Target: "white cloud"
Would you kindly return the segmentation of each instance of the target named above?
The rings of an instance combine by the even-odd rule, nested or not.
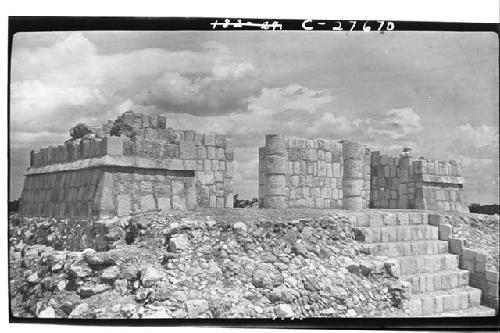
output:
[[[48,47],[17,47],[14,39],[11,66],[11,100],[10,109],[11,129],[13,144],[28,146],[34,142],[25,135],[15,135],[17,131],[38,133],[44,131],[59,133],[68,129],[77,122],[101,123],[139,104],[142,109],[157,113],[168,112],[184,112],[198,114],[219,114],[245,109],[248,103],[247,98],[259,92],[262,85],[256,78],[254,65],[243,59],[235,59],[228,48],[219,43],[205,43],[205,48],[198,52],[182,50],[178,51],[150,48],[115,54],[100,54],[94,44],[87,39],[82,32],[70,33],[56,33],[56,42]],[[28,140],[21,143],[15,140]]]
[[[498,128],[493,127],[491,126],[483,125],[475,127],[469,123],[456,127],[453,131],[447,148],[448,148],[451,155],[455,155],[460,154],[478,158],[485,157],[493,157],[498,156],[498,145],[499,137]]]
[[[366,127],[368,135],[372,137],[385,137],[391,140],[401,139],[409,135],[417,133],[422,130],[422,127],[420,117],[410,106],[406,108],[389,110],[366,121],[359,124]]]
[[[190,79],[178,73],[164,73],[164,74],[140,93],[134,99],[139,105],[151,105],[164,112],[182,112],[202,115],[215,114],[222,114],[232,112],[240,112],[246,110],[248,105],[248,97],[259,94],[263,83],[254,77],[249,76],[244,78],[229,77],[224,79],[209,77]]]

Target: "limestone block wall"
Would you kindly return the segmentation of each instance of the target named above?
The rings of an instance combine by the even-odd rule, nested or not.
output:
[[[416,208],[415,200],[416,196],[416,192],[415,175],[413,167],[413,160],[409,157],[395,157],[387,155],[382,155],[377,150],[371,154],[371,181],[370,206],[374,208],[411,209]]]
[[[369,200],[370,176],[370,154],[368,149],[356,142],[348,141],[344,142],[322,139],[311,139],[288,137],[278,134],[270,134],[265,136],[265,146],[259,148],[259,195],[260,207],[269,208],[297,207],[304,208],[337,208],[356,209],[367,208]]]
[[[104,173],[102,169],[95,168],[93,169],[87,169],[70,171],[35,174],[30,174],[26,176],[24,183],[19,214],[33,216],[62,217],[84,217],[97,215],[98,209],[98,203],[96,199],[100,190],[98,188]]]
[[[488,268],[487,265],[488,257],[492,255],[479,250],[466,247],[466,238],[453,237],[457,232],[457,228],[447,222],[443,215],[436,214],[429,214],[429,224],[435,226],[439,227],[439,240],[448,241],[448,246],[449,252],[459,256],[459,268],[470,271],[469,284],[474,287],[481,289],[482,293],[480,303],[495,309],[498,315],[499,303],[499,295],[498,291],[499,281],[499,272]]]
[[[102,183],[101,197],[96,200],[100,203],[98,206],[98,212],[100,217],[129,215],[143,211],[160,210],[179,210],[194,208],[196,204],[196,197],[194,181],[194,171],[189,171],[154,169],[141,169],[122,167],[107,167],[104,173]]]
[[[134,131],[135,135],[131,138],[124,136],[108,136],[113,123],[109,122],[102,126],[102,138],[93,138],[67,142],[56,147],[43,148],[30,154],[30,166],[27,171],[22,195],[21,214],[35,216],[76,217],[80,218],[97,216],[122,215],[153,209],[185,209],[197,206],[222,208],[233,206],[233,196],[232,185],[234,152],[231,140],[225,135],[209,135],[187,130],[177,130],[167,127],[167,119],[163,116],[149,116],[127,112],[121,116]]]
[[[422,189],[422,194],[418,193],[418,197],[416,203],[416,208],[420,209],[437,210],[448,210],[465,212],[469,212],[468,205],[463,191],[464,179],[460,174],[460,169],[456,161],[448,161],[426,160],[421,159],[414,161],[415,178],[416,186]]]
[[[459,169],[456,161],[444,161],[416,159],[406,156],[397,157],[386,155],[382,155],[377,151],[371,154],[371,182],[370,207],[375,208],[446,210],[463,211],[468,212],[468,206],[465,201],[463,189],[464,178],[459,175]]]
[[[176,170],[194,170],[197,192],[197,202],[199,206],[208,207],[232,207],[233,201],[233,193],[232,186],[234,151],[232,141],[225,135],[216,135],[202,134],[189,130],[175,130],[171,128],[146,128],[139,132],[135,141],[125,140],[123,155],[128,156],[138,156],[154,160],[169,160],[173,163],[168,168]]]
[[[145,169],[111,166],[99,166],[85,169],[28,175],[25,180],[20,211],[21,215],[66,218],[85,218],[94,217],[121,216],[156,209],[168,210],[173,209],[185,209],[194,207],[196,200],[193,171],[174,171],[158,169]]]
[[[46,147],[47,148],[42,148],[38,151],[31,150],[30,154],[30,168],[36,168],[49,165],[72,162],[79,160],[100,157],[106,155],[110,152],[109,149],[114,149],[113,142],[116,137],[103,137],[105,138],[100,138],[88,140],[74,141],[69,141],[62,145]]]
[[[460,256],[460,268],[469,270],[471,274],[470,277],[470,285],[482,290],[482,303],[495,309],[498,314],[499,302],[499,294],[498,290],[499,282],[499,272],[486,269],[486,263],[488,254],[483,252],[463,247],[463,245],[458,247],[457,251]],[[463,244],[462,239],[456,239],[455,242],[458,242]]]

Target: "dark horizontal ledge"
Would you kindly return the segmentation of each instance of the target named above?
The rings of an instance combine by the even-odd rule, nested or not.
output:
[[[185,161],[191,161],[193,160],[172,159],[156,160],[138,156],[120,156],[106,155],[104,156],[95,158],[83,159],[72,162],[47,165],[42,167],[27,169],[25,175],[42,174],[85,169],[97,167],[122,167],[148,169],[175,170],[185,171],[184,170],[194,171],[194,169],[187,164],[193,165],[193,163],[185,163]]]

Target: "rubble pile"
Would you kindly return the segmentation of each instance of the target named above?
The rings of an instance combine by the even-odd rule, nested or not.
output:
[[[331,213],[327,216],[295,216],[293,212],[275,220],[276,211],[270,210],[253,214],[227,215],[225,219],[204,212],[171,214],[151,213],[129,218],[122,226],[124,238],[114,242],[111,249],[101,252],[90,249],[76,252],[56,249],[45,245],[31,244],[12,236],[22,229],[22,221],[11,223],[10,252],[10,292],[13,315],[21,317],[77,318],[269,318],[406,316],[405,300],[409,297],[408,286],[389,274],[385,264],[386,258],[370,256],[362,244],[355,241],[346,215]]]
[[[28,245],[44,245],[49,246],[57,250],[72,250],[81,251],[87,248],[91,248],[101,251],[105,251],[113,247],[114,242],[124,237],[124,231],[118,219],[97,221],[61,219],[49,218],[42,218],[22,217],[16,214],[12,214],[9,220],[9,236],[10,242],[16,244],[21,242]]]

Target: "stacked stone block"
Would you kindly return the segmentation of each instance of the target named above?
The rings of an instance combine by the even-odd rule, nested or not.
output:
[[[476,263],[471,263],[472,269],[463,265],[463,261],[450,243],[443,239],[444,233],[435,221],[443,219],[441,215],[419,212],[397,211],[375,212],[365,213],[349,213],[349,219],[357,240],[365,242],[367,250],[373,255],[389,257],[384,266],[389,269],[392,275],[406,282],[411,292],[408,306],[411,316],[491,316],[495,314],[495,310],[481,305],[481,303],[490,306],[488,295],[498,290],[497,285],[487,284],[490,289],[480,287],[474,282],[478,277],[474,274],[478,270],[484,270],[486,260],[483,255]],[[490,273],[488,281],[498,281],[498,276]]]
[[[284,136],[277,134],[273,134],[265,136],[264,156],[262,160],[264,179],[264,188],[263,207],[270,208],[283,208],[288,206],[289,188],[287,185],[287,176],[288,160],[287,141]]]
[[[468,212],[468,206],[466,202],[463,189],[464,179],[460,175],[459,165],[454,161],[444,161],[420,159],[413,162],[413,167],[415,175],[415,182],[418,194],[417,200],[415,204],[417,209],[441,210],[448,210]]]
[[[488,254],[483,252],[467,248],[463,248],[460,254],[460,267],[469,271],[470,273],[470,284],[473,286],[482,290],[482,302],[490,307],[495,308],[498,312],[499,304],[499,294],[498,290],[499,282],[499,272],[487,269],[486,265]]]
[[[381,155],[378,151],[371,154],[371,180],[370,207],[374,208],[407,209],[415,209],[468,211],[468,207],[465,201],[463,189],[463,177],[459,177],[458,164],[454,161],[447,162],[412,158],[407,156],[395,157],[387,155]]]
[[[106,137],[102,138],[95,138],[78,141],[67,141],[64,145],[52,146],[46,148],[42,148],[38,151],[30,151],[30,167],[35,168],[49,165],[73,162],[74,161],[84,159],[94,158],[103,156],[107,154],[109,140],[113,140],[113,137]]]
[[[177,130],[167,127],[167,120],[165,116],[150,116],[127,112],[123,116],[124,122],[133,128],[135,135],[131,138],[125,137],[105,136],[101,139],[82,139],[78,141],[69,141],[57,147],[42,148],[37,152],[32,151],[30,157],[30,167],[27,172],[22,196],[21,213],[25,215],[66,217],[77,218],[114,215],[124,215],[152,209],[185,209],[197,206],[208,207],[232,207],[233,203],[232,186],[234,150],[230,139],[225,135],[215,135],[203,134],[188,130]],[[103,135],[108,135],[113,124],[109,121],[101,127]],[[73,179],[68,184],[67,179]]]
[[[429,224],[439,228],[439,239],[448,243],[449,252],[459,256],[459,264],[460,268],[468,272],[468,280],[470,285],[482,291],[481,299],[481,303],[495,309],[498,314],[499,302],[498,286],[499,284],[499,272],[487,268],[487,263],[489,254],[479,250],[467,248],[465,239],[453,237],[457,232],[456,227],[450,224],[446,221],[445,217],[439,214],[429,214]]]
[[[159,209],[164,210],[181,210],[194,208],[196,204],[196,197],[193,171],[166,170],[152,169],[141,169],[122,167],[106,167],[102,183],[101,197],[97,198],[98,206],[98,216],[102,217],[113,216],[122,216],[146,211],[150,211]]]
[[[394,157],[387,155],[380,155],[380,152],[374,151],[371,157],[371,183],[370,204],[372,208],[415,209],[415,184],[413,164],[413,160],[409,157]]]
[[[350,166],[354,164],[355,169],[350,170],[346,179],[344,179],[344,170],[345,160],[343,154],[343,144],[332,140],[289,137],[277,134],[266,135],[265,147],[259,147],[259,194],[260,206],[266,208],[282,208],[286,207],[309,208],[343,208],[344,187],[347,183],[350,198],[358,203],[356,209],[367,208],[369,200],[369,172],[370,168],[369,159],[370,155],[366,147],[354,142],[346,144],[356,146],[356,150],[349,153],[356,162],[352,163],[350,157],[347,163]]]
[[[21,200],[20,214],[31,216],[44,216],[61,218],[66,217],[84,218],[88,216],[96,215],[99,209],[96,198],[100,189],[101,180],[105,171],[97,168],[89,169],[28,175],[25,179]]]

